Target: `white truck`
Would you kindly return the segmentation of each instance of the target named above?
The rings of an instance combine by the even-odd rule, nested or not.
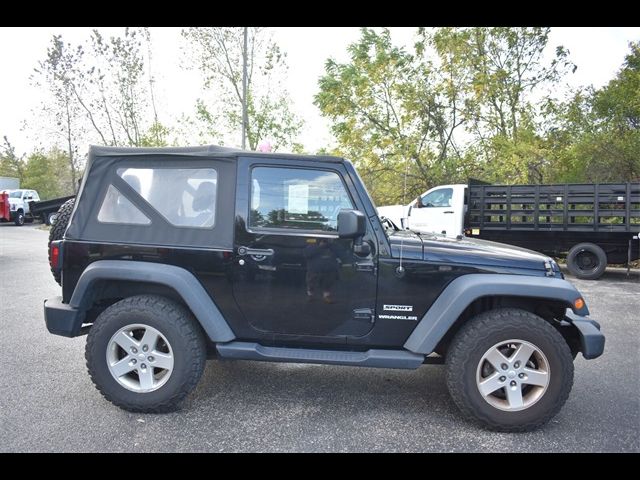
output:
[[[0,220],[5,222],[12,221],[18,226],[24,225],[25,220],[31,222],[35,219],[30,209],[29,202],[36,202],[40,200],[37,191],[28,189],[16,189],[14,190],[7,190],[1,191],[6,194],[6,197],[9,205],[8,212],[2,213],[0,211]]]
[[[455,184],[451,185],[441,185],[428,190],[407,205],[394,205],[377,207],[378,214],[387,218],[400,227],[426,233],[438,233],[454,238],[464,233],[464,219],[466,211],[466,184]]]
[[[407,205],[378,206],[378,214],[389,219],[399,227],[426,234],[440,234],[453,238],[467,236],[515,245],[558,257],[566,257],[568,270],[580,279],[597,279],[603,274],[608,263],[628,265],[640,257],[640,183],[603,184],[494,185],[470,180],[469,184],[441,185],[428,190]]]

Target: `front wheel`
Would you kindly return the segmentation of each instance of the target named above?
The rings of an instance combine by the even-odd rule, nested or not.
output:
[[[25,217],[23,212],[21,211],[20,211],[15,214],[14,223],[16,226],[20,226],[24,225],[25,221]]]
[[[166,298],[158,296],[142,295],[125,299],[112,305],[99,315],[88,335],[85,355],[89,372],[94,384],[107,400],[124,409],[135,412],[157,413],[175,410],[180,403],[197,384],[204,369],[206,358],[206,343],[197,321],[186,308]]]
[[[571,351],[561,334],[545,320],[528,311],[512,308],[486,311],[472,319],[457,333],[447,354],[447,384],[453,399],[464,414],[491,429],[502,431],[528,431],[539,427],[551,419],[563,406],[571,390],[573,382],[573,361]]]

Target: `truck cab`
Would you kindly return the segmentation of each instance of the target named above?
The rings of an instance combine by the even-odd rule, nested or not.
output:
[[[455,237],[464,233],[464,221],[466,210],[466,191],[467,185],[461,184],[436,186],[415,199],[407,208],[407,227],[416,231],[438,233],[450,237]]]
[[[75,206],[56,220],[56,228],[69,218],[63,238],[50,244],[50,265],[62,284],[62,295],[45,300],[45,323],[50,333],[71,337],[87,334],[86,356],[89,373],[99,391],[117,406],[136,412],[160,412],[174,410],[199,381],[207,357],[267,361],[414,369],[426,363],[446,363],[451,396],[464,413],[489,428],[510,431],[530,430],[549,420],[563,404],[573,381],[573,357],[580,353],[590,360],[604,351],[604,338],[579,292],[564,279],[555,261],[538,253],[482,241],[401,230],[381,219],[352,162],[338,157],[249,152],[212,146],[152,149],[92,147]],[[441,209],[445,219],[458,186],[426,195],[417,210]]]

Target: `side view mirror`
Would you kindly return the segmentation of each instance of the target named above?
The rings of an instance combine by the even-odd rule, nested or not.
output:
[[[350,238],[354,239],[361,238],[366,232],[366,218],[364,214],[358,210],[348,209],[342,209],[339,213],[337,219],[339,238]]]
[[[416,208],[422,208],[426,206],[422,203],[422,199],[421,196],[418,196],[416,199]]]

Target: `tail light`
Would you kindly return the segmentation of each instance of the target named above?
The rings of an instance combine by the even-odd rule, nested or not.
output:
[[[62,241],[53,241],[50,246],[50,253],[49,257],[50,261],[50,267],[53,269],[61,269],[62,251],[61,253],[62,247]]]

